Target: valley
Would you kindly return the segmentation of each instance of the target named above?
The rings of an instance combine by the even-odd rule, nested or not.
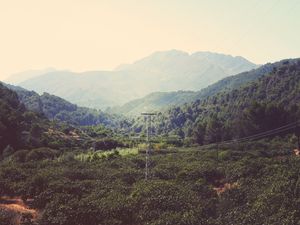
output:
[[[293,150],[299,148],[300,88],[300,59],[288,59],[225,78],[199,91],[189,92],[184,91],[155,93],[115,110],[115,113],[78,106],[54,95],[46,93],[39,95],[38,93],[4,83],[0,85],[0,136],[1,140],[0,183],[0,196],[6,196],[0,204],[0,225],[77,225],[120,224],[124,225],[145,224],[253,224],[273,224],[277,222],[291,224],[300,219],[298,212],[299,186],[298,175],[300,158]],[[153,117],[152,127],[145,127],[145,118],[140,114],[146,105],[150,105],[152,110],[160,111]],[[30,208],[21,199],[31,199]],[[146,140],[148,131],[152,136],[148,145]],[[149,174],[145,180],[146,164]]]
[[[0,206],[0,225],[300,225],[300,13],[300,0],[231,1],[223,0],[198,1],[96,0],[0,0]]]

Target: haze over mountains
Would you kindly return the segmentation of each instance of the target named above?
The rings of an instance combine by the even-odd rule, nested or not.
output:
[[[168,109],[173,106],[178,106],[195,101],[195,100],[204,99],[217,93],[220,93],[234,89],[236,89],[250,82],[254,81],[263,76],[271,72],[276,67],[281,65],[285,60],[274,63],[269,63],[262,66],[258,68],[235,75],[224,78],[198,91],[187,91],[165,92],[155,92],[148,95],[142,98],[130,101],[127,103],[119,107],[115,107],[108,111],[129,116],[135,116],[139,115],[142,111],[164,111]]]
[[[7,83],[18,85],[29,90],[33,90],[41,94],[45,92],[56,95],[81,106],[102,109],[109,107],[121,105],[133,100],[144,96],[153,92],[166,92],[184,90],[197,91],[225,77],[253,69],[258,66],[239,56],[235,57],[228,55],[206,52],[198,52],[191,54],[185,52],[174,50],[171,51],[157,52],[132,64],[124,65],[118,67],[113,71],[91,71],[78,73],[67,71],[41,71],[40,74],[33,73],[25,75],[21,75],[19,81],[16,76],[6,79]]]
[[[12,84],[18,84],[29,79],[31,79],[35,77],[40,76],[42,74],[48,73],[56,71],[54,68],[45,68],[47,69],[37,70],[29,70],[18,73],[13,74],[6,79],[5,82]]]
[[[199,91],[187,91],[165,92],[157,92],[151,93],[142,98],[131,101],[121,106],[111,108],[105,112],[90,108],[80,107],[54,95],[51,95],[46,92],[40,95],[33,91],[29,91],[21,87],[11,85],[3,83],[3,85],[17,93],[20,102],[23,103],[27,110],[33,111],[37,113],[45,115],[49,119],[63,121],[73,125],[93,125],[102,124],[106,126],[121,128],[120,127],[122,119],[127,117],[113,115],[118,114],[128,116],[134,118],[144,111],[150,111],[165,112],[173,107],[183,106],[186,103],[202,100],[223,92],[237,89],[266,75],[272,72],[277,67],[279,67],[287,61],[285,60],[272,64],[270,63],[266,64],[256,69],[227,77]]]

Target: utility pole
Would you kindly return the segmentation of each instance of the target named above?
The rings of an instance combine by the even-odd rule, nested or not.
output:
[[[148,180],[150,177],[151,159],[150,157],[151,155],[151,133],[152,129],[151,124],[152,120],[152,116],[153,116],[157,115],[154,113],[150,113],[146,112],[141,114],[145,117],[145,119],[147,135],[147,142],[146,155],[145,172],[145,180]]]
[[[297,135],[298,145],[298,150],[300,150],[300,130],[299,121],[296,126],[295,133],[296,137]]]
[[[217,158],[217,165],[219,162],[219,143],[217,143],[217,155],[216,160]]]

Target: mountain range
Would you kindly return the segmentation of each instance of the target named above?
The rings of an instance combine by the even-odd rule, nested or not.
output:
[[[121,114],[129,116],[136,116],[145,111],[164,111],[168,109],[173,106],[177,106],[186,103],[192,102],[199,99],[203,99],[218,93],[238,88],[248,83],[257,79],[262,76],[267,74],[271,72],[275,67],[280,66],[283,62],[279,62],[275,63],[268,63],[258,68],[235,75],[224,78],[209,86],[198,91],[187,91],[165,92],[155,92],[148,95],[142,98],[134,100],[124,104],[124,105],[115,107],[106,111]]]
[[[174,92],[179,90],[188,91],[198,91],[217,81],[230,75],[234,75],[239,73],[257,68],[257,65],[239,56],[235,57],[228,55],[206,52],[198,52],[191,54],[176,50],[170,50],[172,51],[156,52],[147,57],[128,65],[122,65],[111,71],[91,71],[79,73],[68,71],[61,71],[50,69],[50,71],[34,71],[29,73],[16,75],[7,79],[7,83],[14,84],[41,94],[45,92],[61,97],[71,102],[82,106],[99,109],[105,109],[109,107],[119,106],[136,99],[141,98],[153,92]]]
[[[215,95],[237,89],[257,80],[266,75],[272,73],[272,71],[278,67],[281,67],[285,60],[279,62],[266,64],[256,69],[225,78],[199,91],[187,91],[165,92],[154,92],[142,98],[131,101],[120,107],[114,107],[109,109],[104,112],[100,110],[85,107],[81,107],[57,96],[46,93],[40,95],[33,91],[29,91],[21,87],[2,83],[8,88],[16,92],[21,103],[25,105],[26,109],[44,115],[49,119],[59,120],[74,125],[80,125],[80,126],[101,124],[110,127],[116,127],[120,128],[125,119],[124,117],[115,115],[116,114],[128,116],[134,118],[144,111],[150,111],[163,112],[168,110],[173,107],[183,106],[185,104],[203,100]]]
[[[24,109],[45,115],[48,119],[61,121],[73,125],[95,125],[99,124],[113,128],[130,130],[136,133],[143,132],[144,119],[136,115],[146,106],[161,109],[154,122],[157,134],[166,135],[177,135],[182,138],[196,138],[200,144],[205,141],[217,141],[220,137],[207,138],[210,134],[210,129],[219,130],[226,136],[221,138],[229,138],[266,130],[273,129],[273,120],[278,120],[282,124],[293,122],[300,112],[299,101],[299,83],[300,59],[287,59],[274,63],[268,63],[256,69],[225,78],[199,91],[156,92],[145,97],[128,103],[118,109],[119,113],[135,116],[130,120],[97,110],[75,105],[57,96],[46,93],[40,95],[33,91],[29,91],[21,87],[5,84],[4,85],[13,91],[9,91],[2,87],[4,98],[2,114],[5,115],[13,107],[12,114],[24,111],[27,118],[35,118]],[[7,122],[4,115],[2,121],[3,129],[8,124],[13,123],[15,116],[8,116],[11,120]],[[18,115],[22,121],[22,115]],[[231,132],[238,132],[237,135]]]

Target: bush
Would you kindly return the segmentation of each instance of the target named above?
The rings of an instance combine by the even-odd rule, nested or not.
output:
[[[156,151],[167,149],[168,146],[167,143],[161,142],[159,143],[154,144],[153,149]]]
[[[181,224],[201,224],[201,220],[205,218],[203,214],[202,207],[203,205],[197,194],[188,188],[182,185],[178,185],[172,182],[164,181],[152,181],[150,182],[141,182],[135,186],[132,195],[133,209],[135,212],[136,217],[133,219],[137,220],[133,224]]]
[[[11,156],[11,158],[12,160],[19,163],[23,163],[27,160],[26,159],[27,154],[31,151],[27,150],[20,150],[16,152]]]
[[[54,159],[58,154],[57,155],[57,151],[54,150],[49,148],[37,148],[39,149],[34,149],[29,152],[26,156],[26,161],[35,161],[47,159]]]
[[[220,151],[218,155],[218,159],[221,160],[225,160],[225,161],[230,159],[231,158],[231,154],[230,151]]]
[[[65,153],[58,158],[58,161],[61,162],[70,162],[75,161],[75,154],[72,152],[67,152]]]
[[[15,224],[13,222],[13,217],[15,216],[14,213],[11,212],[0,208],[0,225],[11,225]]]
[[[117,140],[110,138],[105,138],[100,140],[99,140],[94,143],[94,149],[97,150],[110,150],[114,149],[118,147],[124,147],[124,144],[121,142]]]

